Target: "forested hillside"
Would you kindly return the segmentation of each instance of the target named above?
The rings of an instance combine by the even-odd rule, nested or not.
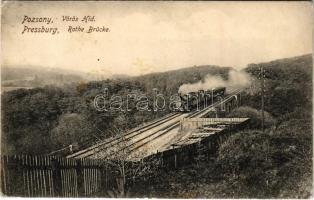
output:
[[[155,88],[159,89],[163,94],[168,95],[177,93],[180,86],[185,83],[194,83],[200,80],[204,80],[205,76],[208,74],[214,75],[218,75],[225,79],[229,78],[228,77],[228,73],[232,68],[228,67],[210,66],[193,66],[195,67],[183,68],[185,69],[176,70],[160,73],[156,73],[140,76],[132,79],[141,82],[147,91],[148,92],[152,91],[154,87]]]
[[[237,198],[258,197],[262,198],[275,197],[287,198],[298,197],[304,198],[309,196],[311,191],[312,162],[312,54],[298,57],[278,60],[266,63],[254,64],[249,64],[245,70],[254,77],[251,87],[247,88],[242,98],[244,105],[228,114],[229,117],[250,117],[251,121],[246,130],[235,134],[224,142],[220,148],[217,156],[209,163],[202,161],[196,165],[188,166],[175,172],[166,172],[150,182],[150,187],[144,191],[138,190],[133,191],[137,195],[147,195],[155,197],[174,197],[178,198],[199,197],[218,197]],[[92,144],[102,138],[110,137],[135,127],[143,123],[169,113],[169,109],[162,111],[141,112],[135,109],[129,112],[113,112],[97,111],[93,104],[94,97],[99,94],[103,94],[105,88],[108,88],[109,95],[120,95],[125,99],[127,94],[145,94],[149,99],[153,98],[153,88],[163,94],[167,102],[170,95],[175,94],[182,83],[194,83],[204,79],[207,74],[218,75],[226,79],[231,68],[225,68],[213,66],[199,66],[184,69],[135,77],[126,77],[119,79],[76,83],[66,85],[62,87],[49,86],[31,89],[20,89],[2,94],[2,154],[43,154],[65,147],[70,144],[74,144],[74,149]],[[260,70],[262,66],[265,70],[265,133],[261,131],[261,115]],[[152,108],[152,100],[148,106]]]
[[[154,112],[141,112],[134,109],[129,112],[110,113],[98,111],[94,108],[93,103],[95,96],[104,92],[104,88],[108,88],[109,95],[120,95],[125,99],[127,94],[131,93],[138,94],[144,94],[152,100],[153,88],[157,88],[159,93],[162,93],[168,102],[170,95],[177,93],[179,86],[183,83],[192,83],[204,78],[207,74],[220,75],[227,79],[229,68],[225,68],[214,66],[197,66],[188,68],[161,73],[157,73],[136,77],[125,77],[121,79],[85,82],[81,82],[76,84],[68,84],[62,87],[46,86],[41,88],[27,89],[20,89],[2,94],[2,152],[6,154],[38,154],[49,153],[71,144],[78,148],[92,144],[102,138],[109,137],[118,133],[135,127],[142,123],[161,116],[169,112],[169,110]]]
[[[55,85],[62,86],[65,84],[73,83],[85,80],[85,78],[82,73],[75,72],[54,68],[50,68],[28,67],[7,67],[3,66],[1,69],[1,81],[2,91],[8,91],[4,89],[12,87],[14,88],[25,87],[42,87],[46,85]]]
[[[312,109],[312,55],[306,55],[287,59],[282,59],[274,61],[268,63],[254,64],[249,64],[246,71],[254,76],[257,81],[260,76],[260,67],[264,67],[265,71],[265,94],[266,98],[265,105],[265,109],[273,114],[273,115],[278,116],[287,113],[292,112],[295,108],[300,107],[308,109]],[[257,107],[261,105],[261,98],[257,95],[250,95],[246,101],[246,105],[250,105],[253,107]],[[257,86],[260,87],[260,83],[256,82]]]
[[[147,188],[145,183],[137,188],[145,187],[145,191],[140,189],[133,195],[138,197],[140,195],[152,197],[175,198],[308,198],[312,195],[312,179],[313,169],[312,162],[313,154],[312,97],[312,69],[313,65],[312,54],[298,57],[283,59],[261,64],[251,64],[245,69],[256,79],[251,88],[247,89],[246,94],[242,96],[244,105],[230,112],[227,117],[250,117],[250,124],[245,130],[235,133],[220,146],[217,157],[208,162],[204,160],[200,163],[191,165],[174,172],[167,172],[152,181],[152,186]],[[266,71],[265,90],[265,130],[263,133],[261,125],[262,121],[260,84],[258,77],[260,77],[260,67],[264,67]]]

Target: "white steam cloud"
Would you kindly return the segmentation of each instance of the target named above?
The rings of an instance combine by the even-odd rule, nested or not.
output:
[[[206,75],[205,79],[193,84],[185,84],[181,85],[179,89],[179,93],[184,94],[186,94],[190,92],[196,92],[200,90],[206,90],[204,91],[217,87],[226,87],[228,91],[228,89],[237,89],[244,88],[249,86],[251,82],[251,76],[247,73],[243,71],[231,70],[230,72],[229,70],[228,80],[224,80],[221,76],[217,76],[209,75],[211,74]]]

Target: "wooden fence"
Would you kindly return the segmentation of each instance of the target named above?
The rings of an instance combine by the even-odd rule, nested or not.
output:
[[[103,191],[111,189],[115,187],[116,181],[115,176],[110,167],[98,160],[89,160],[83,159],[77,160],[71,159],[67,159],[59,157],[15,155],[16,156],[1,156],[1,190],[4,195],[9,196],[36,197],[89,197],[94,196],[101,190]]]

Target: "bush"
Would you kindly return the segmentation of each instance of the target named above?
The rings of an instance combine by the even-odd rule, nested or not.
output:
[[[249,128],[254,129],[259,129],[261,128],[262,120],[262,115],[261,111],[259,111],[253,108],[245,106],[243,106],[234,110],[226,116],[229,117],[246,117],[250,118],[249,127]],[[275,122],[274,118],[269,113],[265,111],[264,113],[264,117],[265,121],[264,120],[265,128],[268,128],[272,126]]]
[[[276,197],[285,198],[305,198],[311,196],[311,187],[312,167],[311,154],[312,156],[311,130],[306,127],[311,126],[310,121],[302,123],[306,124],[300,128],[293,126],[294,120],[290,120],[285,124],[281,125],[274,131],[267,131],[263,133],[259,131],[249,130],[238,133],[232,136],[223,143],[219,150],[216,167],[217,173],[221,173],[225,178],[226,182],[220,185],[221,190],[227,192],[227,197],[239,197],[272,198]]]
[[[91,132],[92,127],[90,123],[79,114],[75,113],[67,113],[69,114],[64,114],[60,116],[59,120],[57,125],[51,132],[52,137],[57,146],[66,146],[74,143],[78,143],[83,142],[89,138],[92,133]]]

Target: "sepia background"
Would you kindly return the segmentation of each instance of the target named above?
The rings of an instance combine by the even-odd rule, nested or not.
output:
[[[35,197],[144,197],[167,198],[311,198],[313,190],[313,118],[313,58],[312,54],[313,2],[169,2],[163,2],[29,1],[4,1],[1,5],[1,160],[0,168],[1,190],[2,196]],[[23,32],[25,26],[32,28],[58,28],[57,34]],[[22,23],[25,17],[52,18],[53,23]],[[200,109],[195,101],[188,105],[187,98],[196,95],[205,102]],[[85,33],[90,26],[104,28],[109,31]],[[69,26],[85,28],[84,32],[68,32]],[[65,16],[78,18],[78,22],[61,21]],[[119,109],[105,110],[95,106],[100,98],[100,105]],[[161,102],[167,106],[159,110],[156,101],[157,94]],[[96,20],[86,23],[80,20],[87,16]],[[129,105],[127,99],[130,94],[137,96]],[[139,102],[148,109],[144,110],[136,109]],[[172,105],[174,95],[180,100]],[[210,101],[204,96],[211,96]]]

